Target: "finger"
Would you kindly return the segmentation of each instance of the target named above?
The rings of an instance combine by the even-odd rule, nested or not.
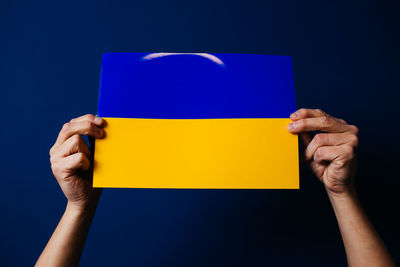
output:
[[[338,146],[323,146],[318,148],[315,152],[313,156],[314,161],[318,163],[323,163],[321,162],[327,161],[331,162],[339,159],[348,160],[352,159],[354,156],[354,151],[355,151],[353,146],[346,144]]]
[[[327,166],[326,162],[320,163],[314,162],[316,161],[311,161],[310,163],[310,167],[312,171],[316,174],[317,177],[322,177],[323,174]]]
[[[95,123],[97,126],[102,127],[106,126],[106,121],[104,119],[94,115],[90,114],[87,114],[80,117],[72,119],[70,122],[88,121]]]
[[[55,147],[57,147],[67,140],[70,137],[75,134],[92,136],[96,138],[102,138],[104,135],[104,130],[93,123],[93,122],[85,120],[86,121],[79,121],[66,123],[61,130],[57,140],[56,141]]]
[[[346,124],[335,118],[330,116],[321,116],[323,117],[309,118],[301,119],[288,124],[288,131],[295,134],[300,133],[316,131],[320,131],[338,133],[342,132],[351,131],[351,126]]]
[[[64,157],[80,152],[84,153],[89,159],[91,155],[91,152],[88,146],[81,136],[77,134],[70,136],[63,144],[62,144],[58,147],[52,155],[53,158]]]
[[[298,110],[290,115],[290,119],[294,121],[305,118],[308,118],[319,117],[327,115],[325,112],[319,109],[310,109],[302,108]]]
[[[357,146],[358,144],[358,140],[357,136],[350,133],[318,133],[320,134],[316,134],[305,150],[305,156],[306,160],[310,160],[313,156],[316,150],[321,147],[324,146],[336,146],[348,143],[349,144],[353,146]]]
[[[65,170],[69,171],[84,170],[88,170],[90,167],[90,162],[86,155],[82,153],[76,153],[71,155],[64,158],[59,159],[59,163]]]

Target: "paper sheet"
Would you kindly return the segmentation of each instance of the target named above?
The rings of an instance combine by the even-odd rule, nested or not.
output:
[[[93,186],[98,187],[158,188],[282,188],[299,189],[298,161],[298,137],[287,132],[286,127],[290,113],[295,111],[294,90],[291,58],[286,56],[226,54],[113,53],[103,54],[98,110],[98,115],[105,118],[108,124],[105,129],[107,134],[105,139],[96,140],[94,177]]]

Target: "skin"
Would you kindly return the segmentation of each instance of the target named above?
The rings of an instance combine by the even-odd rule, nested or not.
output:
[[[335,213],[344,244],[349,266],[395,266],[393,261],[384,244],[366,215],[358,199],[354,184],[354,176],[356,168],[356,152],[358,145],[358,127],[348,124],[343,120],[335,118],[318,109],[300,109],[290,116],[292,122],[288,126],[288,131],[299,135],[305,145],[304,158],[312,171],[324,185]],[[92,115],[86,115],[72,120],[64,125],[54,145],[50,151],[50,159],[53,173],[68,201],[65,211],[57,227],[38,260],[35,266],[78,266],[88,231],[97,206],[101,191],[92,187],[92,152],[80,135],[87,135],[94,138],[105,138],[104,128],[106,124],[104,120]],[[315,131],[319,131],[315,136],[311,133]]]
[[[308,163],[311,170],[324,185],[330,201],[334,210],[343,241],[349,266],[365,267],[372,266],[395,266],[391,257],[384,244],[375,230],[363,209],[360,203],[355,189],[354,178],[356,167],[356,152],[358,145],[358,129],[356,126],[347,124],[344,120],[333,117],[318,109],[301,109],[290,115],[290,117],[293,122],[288,125],[288,131],[294,134],[299,134],[305,146],[304,157]],[[313,136],[312,131],[318,131],[321,132]]]
[[[64,213],[58,225],[38,260],[35,266],[78,266],[80,258],[91,222],[94,215],[101,192],[101,189],[96,189],[92,187],[92,171],[91,164],[92,152],[80,135],[87,135],[94,138],[103,138],[105,135],[104,128],[106,124],[104,120],[98,117],[91,115],[86,115],[72,120],[68,123],[64,124],[54,145],[50,151],[50,160],[53,173],[65,196],[68,202]]]

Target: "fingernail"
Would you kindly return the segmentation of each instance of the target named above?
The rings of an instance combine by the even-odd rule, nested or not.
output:
[[[96,128],[96,136],[100,138],[101,137],[103,136],[103,130],[98,128],[97,130]]]
[[[101,124],[103,120],[102,118],[96,116],[94,120],[95,123],[97,124]]]
[[[294,123],[289,123],[287,127],[289,131],[290,130],[294,130],[296,128],[296,124]]]
[[[297,112],[295,112],[290,115],[291,118],[295,118],[299,116],[298,115]]]

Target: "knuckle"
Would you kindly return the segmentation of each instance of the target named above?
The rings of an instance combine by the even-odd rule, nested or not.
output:
[[[355,135],[351,135],[351,140],[350,142],[353,147],[358,147],[359,143],[359,140],[357,136]]]
[[[344,148],[344,156],[346,159],[350,159],[354,158],[354,147],[349,145],[346,145]]]
[[[324,143],[325,139],[326,141],[326,136],[324,134],[320,133],[319,133],[317,134],[316,134],[314,138],[315,138],[315,142],[318,144],[320,144]]]
[[[95,127],[93,123],[89,121],[86,121],[85,123],[85,127],[88,131],[89,132],[93,131]]]
[[[67,170],[71,170],[75,168],[72,167],[74,167],[74,163],[70,161],[67,162],[63,164],[63,168]]]
[[[83,157],[83,153],[78,152],[78,153],[75,154],[75,159],[69,163],[69,167],[67,168],[72,169],[78,169],[82,167],[84,159]]]
[[[358,127],[354,125],[350,125],[352,132],[356,135],[360,134],[359,133],[359,128]]]
[[[53,163],[57,160],[57,157],[55,155],[51,155],[50,158],[50,162]]]
[[[85,155],[83,154],[85,153],[80,152],[78,158],[78,168],[82,168],[83,167],[87,164],[87,160]]]
[[[57,168],[56,169],[56,165],[54,161],[51,161],[51,168],[53,172],[55,172]]]
[[[83,162],[84,161],[84,157],[85,157],[83,153],[82,152],[78,152],[77,155],[77,159],[79,162]]]
[[[54,157],[52,156],[50,156],[50,159],[51,167],[55,161]]]
[[[91,114],[88,114],[85,116],[88,120],[93,121],[94,121],[95,117],[95,116]]]
[[[77,134],[75,134],[69,138],[70,142],[68,142],[68,149],[72,150],[70,151],[75,151],[79,148],[80,142],[80,136]]]
[[[68,131],[70,129],[71,125],[71,124],[72,123],[68,122],[64,124],[62,128],[62,131]]]
[[[329,126],[331,122],[329,117],[324,115],[325,116],[320,117],[321,122],[322,126],[327,127]]]
[[[60,172],[60,166],[57,161],[58,160],[53,159],[51,162],[51,168],[54,174],[56,174]]]
[[[71,138],[72,140],[72,144],[75,145],[80,143],[80,136],[78,134],[74,134]]]
[[[316,112],[322,115],[322,114],[326,114],[325,113],[323,110],[319,109],[315,109]]]
[[[315,152],[315,154],[314,154],[317,159],[322,157],[324,152],[322,148],[318,148]]]
[[[347,162],[346,160],[341,159],[337,161],[336,164],[337,167],[342,168],[346,166]]]
[[[54,154],[54,150],[55,150],[54,146],[52,146],[49,151],[49,155],[52,156]]]

